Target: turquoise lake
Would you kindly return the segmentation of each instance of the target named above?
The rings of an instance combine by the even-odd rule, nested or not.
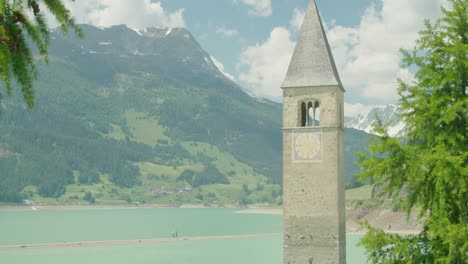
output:
[[[0,211],[0,246],[71,242],[168,238],[176,231],[180,237],[192,237],[282,233],[282,217],[278,215],[259,215],[234,213],[239,209],[192,209],[170,208],[140,208],[136,209],[55,210],[19,211]],[[282,237],[272,237],[270,238],[257,238],[222,240],[184,241],[169,243],[76,247],[70,248],[26,249],[0,250],[0,263],[5,264],[62,264],[103,263],[122,264],[126,263],[197,264],[216,264],[220,263],[233,264],[243,263],[262,264],[282,264]],[[356,246],[360,236],[347,235],[347,264],[365,264],[364,251]]]

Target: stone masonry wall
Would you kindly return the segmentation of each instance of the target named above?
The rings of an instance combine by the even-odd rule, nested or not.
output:
[[[343,91],[338,87],[310,87],[306,88],[284,88],[283,111],[283,185],[284,233],[284,264],[335,263],[345,263],[345,232],[344,201],[344,172],[342,110],[343,112]],[[321,133],[321,148],[322,154],[319,160],[299,162],[293,158],[294,142],[293,133],[305,133],[309,131]],[[300,102],[309,99],[315,99],[320,101],[320,127],[299,127],[300,110]]]

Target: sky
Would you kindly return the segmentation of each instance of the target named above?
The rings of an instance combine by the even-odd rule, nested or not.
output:
[[[120,0],[64,0],[78,22],[102,26],[125,24],[133,28],[156,27],[186,27],[210,55],[215,63],[222,72],[245,89],[259,96],[268,98],[275,101],[281,101],[282,91],[280,87],[283,81],[294,49],[295,43],[306,8],[311,0]],[[316,0],[339,73],[345,90],[345,115],[350,116],[368,112],[373,106],[397,103],[397,78],[411,83],[414,72],[400,67],[401,56],[398,49],[412,49],[426,18],[433,21],[441,16],[440,5],[447,6],[447,0]]]

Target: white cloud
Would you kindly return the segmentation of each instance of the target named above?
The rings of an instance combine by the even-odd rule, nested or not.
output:
[[[289,23],[290,28],[294,30],[295,31],[299,31],[303,22],[305,15],[305,11],[295,8],[293,11],[293,15]]]
[[[346,103],[345,101],[344,106],[344,113],[346,117],[355,117],[360,114],[365,115],[369,113],[370,111],[376,107],[378,106],[376,105],[367,105],[359,103],[355,104]]]
[[[268,16],[272,15],[272,7],[271,0],[237,0],[239,1],[245,5],[249,7],[249,11],[248,11],[250,15],[267,17]]]
[[[239,35],[239,31],[236,29],[228,29],[222,26],[220,26],[216,28],[216,32],[221,34],[226,37],[234,37]]]
[[[438,0],[416,0],[412,1],[402,0],[382,0],[381,8],[378,8],[373,4],[367,8],[358,27],[353,28],[336,25],[331,25],[327,33],[342,80],[348,92],[358,97],[383,103],[394,102],[397,98],[397,78],[412,80],[412,74],[406,69],[400,67],[401,56],[399,52],[400,48],[409,49],[413,47],[418,36],[418,32],[422,27],[425,18],[436,18],[439,14],[439,6],[446,1]]]
[[[151,2],[151,0],[89,0],[71,1],[69,0],[65,2],[67,7],[70,8],[71,12],[76,19],[78,23],[86,23],[98,26],[108,26],[120,24],[125,24],[132,27],[139,28],[154,26],[165,27],[185,27],[184,14],[184,9],[179,9],[171,13],[166,11],[161,4],[161,2]]]
[[[243,51],[240,56],[240,61],[237,68],[241,71],[239,79],[252,88],[256,94],[269,98],[274,98],[282,95],[282,91],[280,88],[281,84],[284,79],[292,54],[295,45],[288,30],[282,27],[275,27],[271,33],[268,40],[263,43],[252,46]]]
[[[220,72],[226,76],[228,78],[233,81],[235,81],[235,77],[232,75],[226,72],[224,68],[224,65],[214,57],[212,56],[210,56],[211,59]]]
[[[344,27],[333,22],[326,26],[327,34],[341,78],[347,92],[347,97],[364,101],[378,103],[393,103],[397,98],[397,77],[408,81],[413,78],[412,73],[407,69],[401,69],[400,64],[401,58],[399,48],[409,49],[413,47],[419,31],[423,26],[423,22],[425,18],[433,19],[440,15],[440,5],[444,4],[447,0],[381,0],[380,9],[374,4],[369,6],[361,19],[360,24],[355,27]],[[262,43],[248,48],[241,54],[239,65],[247,68],[240,72],[239,79],[249,86],[257,94],[271,98],[278,97],[282,90],[278,89],[284,79],[288,67],[295,43],[291,40],[290,34],[284,27],[277,27],[271,33],[269,39]],[[299,28],[303,18],[303,12],[296,8],[288,25],[292,32]]]

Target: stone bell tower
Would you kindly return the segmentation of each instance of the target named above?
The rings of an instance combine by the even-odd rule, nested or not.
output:
[[[343,114],[344,92],[315,2],[311,0],[302,25],[292,59],[283,86],[283,193],[284,237],[284,264],[310,264],[345,263],[345,202],[344,165]]]

